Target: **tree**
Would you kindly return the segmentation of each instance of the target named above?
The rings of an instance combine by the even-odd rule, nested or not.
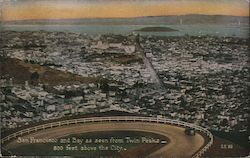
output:
[[[229,125],[228,120],[227,119],[223,119],[220,123],[220,125],[224,127]]]
[[[108,92],[109,90],[109,84],[107,83],[109,83],[108,79],[104,79],[104,78],[100,80],[100,89],[104,92]]]
[[[37,81],[38,80],[40,76],[39,75],[37,72],[33,72],[31,75],[31,77],[30,77],[32,81]]]
[[[185,107],[188,103],[186,98],[183,94],[180,98],[180,102],[181,100],[180,105],[181,107]]]

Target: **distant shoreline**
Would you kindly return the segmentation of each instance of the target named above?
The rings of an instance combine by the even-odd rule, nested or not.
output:
[[[129,35],[135,33],[139,33],[144,36],[148,36],[171,37],[178,37],[187,35],[192,36],[206,36],[223,37],[227,37],[249,39],[249,28],[244,26],[238,27],[240,26],[234,26],[212,25],[206,25],[202,24],[196,25],[188,25],[184,24],[184,25],[130,25],[74,25],[4,25],[0,26],[0,32],[6,32],[10,31],[19,32],[57,32],[74,33],[78,33],[92,35]],[[171,31],[168,29],[163,29],[164,31],[156,28],[159,27],[167,27],[172,29],[176,29],[178,31]],[[144,28],[151,28],[147,31],[138,31]]]
[[[103,24],[101,25],[109,24],[114,25],[116,24],[125,25],[168,25],[172,24],[173,25],[180,24],[181,19],[183,24],[234,24],[238,24],[239,22],[242,24],[249,24],[249,16],[240,16],[218,15],[188,14],[186,15],[171,15],[163,16],[165,15],[159,16],[146,16],[130,18],[111,18],[113,17],[107,18],[91,18],[61,19],[30,19],[6,21],[2,21],[2,24],[38,24],[42,25],[55,24],[74,24],[72,25],[81,24]]]
[[[146,27],[142,28],[134,31],[141,32],[173,32],[178,31],[178,30],[167,27]]]

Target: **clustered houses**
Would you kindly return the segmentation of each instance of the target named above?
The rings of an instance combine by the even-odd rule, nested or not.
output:
[[[110,80],[106,83],[107,89],[97,83],[85,83],[69,85],[59,85],[52,87],[57,93],[47,92],[40,83],[37,87],[26,82],[24,85],[13,83],[11,78],[1,77],[1,93],[0,91],[2,124],[5,129],[15,128],[32,122],[60,118],[70,115],[74,115],[115,110],[181,120],[193,123],[218,131],[247,131],[248,107],[249,99],[248,94],[249,82],[248,50],[247,39],[224,37],[211,37],[207,36],[195,37],[141,37],[141,46],[146,56],[152,64],[163,84],[164,88],[155,88],[151,76],[143,62],[141,54],[136,48],[133,36],[108,35],[94,36],[74,33],[46,32],[5,32],[4,35],[6,40],[3,47],[3,52],[6,56],[19,59],[30,63],[34,63],[86,77],[99,77]]]

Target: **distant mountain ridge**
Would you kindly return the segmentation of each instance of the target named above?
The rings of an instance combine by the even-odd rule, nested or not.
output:
[[[97,18],[75,19],[49,19],[29,20],[7,21],[3,21],[3,24],[20,24],[18,25],[27,24],[44,24],[44,25],[48,24],[69,25],[102,25],[155,25],[188,24],[241,24],[248,25],[249,23],[249,17],[230,16],[220,15],[206,15],[195,14],[191,15],[182,15],[178,16],[174,15],[168,16],[149,16],[145,17],[127,18]]]

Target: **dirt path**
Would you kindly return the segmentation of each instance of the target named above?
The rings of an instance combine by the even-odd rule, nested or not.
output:
[[[186,129],[179,127],[170,125],[153,123],[139,122],[141,123],[133,122],[127,123],[123,122],[117,123],[101,122],[103,123],[95,123],[78,125],[74,125],[54,128],[36,132],[27,136],[21,137],[24,138],[34,137],[37,138],[58,138],[76,134],[89,132],[106,131],[139,131],[150,132],[162,135],[170,139],[169,143],[149,156],[156,157],[164,156],[167,157],[190,157],[201,148],[205,141],[203,137],[197,133],[195,136],[189,136],[185,135],[184,130]],[[14,148],[20,145],[14,140],[6,145],[5,148],[9,149]]]

